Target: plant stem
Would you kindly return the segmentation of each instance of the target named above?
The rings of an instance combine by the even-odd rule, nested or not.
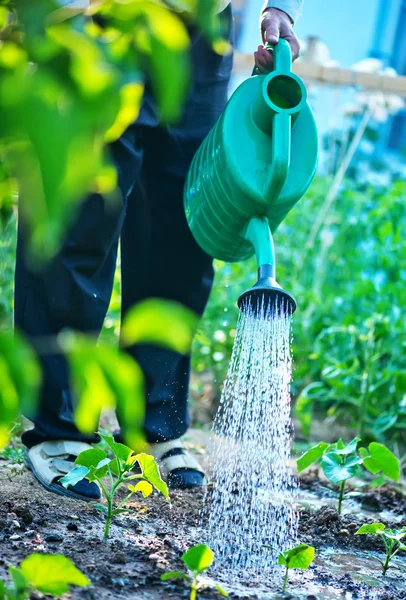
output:
[[[108,539],[110,527],[112,519],[112,516],[108,515],[107,514],[106,520],[104,532],[104,540]]]
[[[346,481],[345,480],[341,482],[340,486],[340,490],[338,504],[338,514],[342,515],[341,514],[342,504],[344,497],[344,493],[345,485]]]
[[[385,575],[386,575],[386,573],[389,568],[389,563],[391,558],[393,558],[389,555],[391,554],[387,554],[385,562],[383,565],[382,574]]]
[[[288,581],[288,567],[286,567],[285,575],[284,578],[282,591],[285,592],[286,590],[287,585]]]
[[[195,577],[194,577],[192,581],[191,591],[190,596],[190,600],[196,600],[197,596],[197,588],[198,590],[197,581]]]
[[[107,512],[105,528],[104,533],[104,537],[105,541],[108,538],[111,522],[113,518],[112,512],[113,510],[113,505],[112,498],[110,495],[108,498],[108,512]]]

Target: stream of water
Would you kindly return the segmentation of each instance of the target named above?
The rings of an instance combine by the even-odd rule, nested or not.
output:
[[[292,370],[291,342],[291,316],[286,312],[284,303],[276,306],[264,305],[256,315],[250,306],[240,314],[230,366],[224,386],[219,409],[213,427],[213,489],[205,504],[208,523],[206,534],[208,543],[215,553],[217,567],[261,571],[274,565],[279,552],[294,546],[297,526],[297,514],[294,507],[296,484],[287,464],[290,453],[292,430],[290,414],[290,386]]]

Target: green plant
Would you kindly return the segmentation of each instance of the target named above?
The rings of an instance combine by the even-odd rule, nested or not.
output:
[[[306,570],[314,560],[314,555],[315,551],[314,548],[305,544],[301,544],[289,550],[281,553],[278,558],[278,564],[285,567],[285,572],[282,591],[286,591],[288,580],[289,570],[294,569]]]
[[[341,514],[342,504],[344,497],[345,485],[347,480],[354,476],[362,465],[371,473],[376,474],[380,473],[392,480],[398,481],[400,477],[400,467],[398,459],[390,450],[383,445],[376,442],[371,442],[367,449],[362,447],[358,449],[359,438],[355,438],[347,445],[340,439],[332,445],[322,441],[311,448],[297,460],[297,467],[299,473],[314,463],[319,463],[327,479],[336,485],[340,485],[338,504],[338,513]]]
[[[214,553],[210,548],[203,544],[199,544],[192,547],[181,556],[182,560],[190,572],[173,571],[165,573],[161,576],[161,581],[166,581],[176,579],[182,579],[188,582],[191,588],[190,596],[190,600],[195,600],[197,597],[197,591],[204,586],[212,586],[223,596],[229,596],[218,584],[211,584],[200,579],[200,575],[210,567],[214,559]]]
[[[97,448],[86,450],[80,454],[75,461],[75,466],[61,481],[64,487],[75,484],[83,479],[100,484],[107,506],[103,504],[95,504],[96,508],[105,514],[106,520],[104,535],[104,540],[108,537],[111,523],[115,515],[132,511],[123,507],[134,493],[139,492],[145,497],[149,496],[154,488],[161,493],[169,500],[168,489],[166,484],[161,478],[154,458],[144,453],[136,454],[128,447],[123,444],[115,442],[113,437],[100,434],[112,451],[114,458],[109,458],[104,450]],[[126,484],[129,491],[128,495],[115,507],[114,498],[118,488],[122,484]],[[107,475],[111,484],[107,487],[103,481]],[[141,473],[133,473],[136,466],[140,469]],[[135,486],[129,483],[135,480],[139,480]]]
[[[386,555],[385,562],[375,557],[371,557],[378,560],[382,567],[382,574],[385,575],[389,568],[398,568],[397,565],[390,565],[391,562],[400,551],[406,551],[406,546],[402,541],[406,536],[406,526],[398,530],[386,528],[384,524],[377,522],[377,523],[362,525],[355,534],[358,535],[373,535],[378,536],[381,538],[385,548]]]
[[[33,553],[23,560],[18,568],[10,566],[9,571],[10,578],[12,583],[9,586],[0,579],[0,600],[24,600],[30,597],[32,592],[36,590],[44,594],[52,594],[52,596],[60,596],[69,590],[69,586],[72,585],[83,587],[90,585],[90,581],[86,577],[69,559],[62,555],[58,554],[49,555],[45,554]]]

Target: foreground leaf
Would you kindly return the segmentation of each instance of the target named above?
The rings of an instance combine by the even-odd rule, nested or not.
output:
[[[305,544],[301,544],[288,551],[281,553],[278,558],[278,563],[283,566],[285,566],[289,569],[297,569],[306,570],[313,561],[315,552],[314,548]]]
[[[212,550],[207,546],[203,544],[199,544],[192,547],[182,555],[182,559],[185,564],[189,569],[195,573],[200,573],[210,567],[213,562],[214,558],[214,554]]]
[[[33,553],[24,560],[20,565],[20,569],[25,578],[38,590],[45,594],[61,595],[69,590],[69,585],[74,585],[82,587],[90,585],[90,581],[69,559],[62,555],[58,554],[50,555]]]
[[[158,299],[148,299],[138,304],[131,309],[125,318],[121,333],[122,342],[126,345],[131,345],[141,343],[155,344],[184,354],[189,353],[198,322],[197,315],[191,310],[176,302]]]

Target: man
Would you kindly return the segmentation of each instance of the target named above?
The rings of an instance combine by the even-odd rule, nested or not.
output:
[[[40,273],[31,271],[25,261],[23,228],[19,228],[15,289],[15,323],[34,343],[37,336],[55,336],[64,328],[93,333],[100,332],[110,302],[119,240],[121,245],[122,287],[122,316],[133,305],[150,296],[178,301],[202,316],[210,292],[213,276],[212,259],[200,249],[189,231],[183,210],[183,185],[194,153],[221,113],[227,101],[227,89],[232,67],[232,57],[216,55],[200,34],[192,29],[190,33],[193,81],[180,123],[173,127],[163,126],[158,122],[151,92],[147,88],[138,120],[111,147],[112,158],[117,168],[119,185],[123,201],[115,210],[106,205],[101,195],[93,194],[84,202],[75,225],[71,228],[57,257]],[[187,453],[180,438],[186,432],[189,422],[187,409],[190,357],[148,345],[138,345],[128,350],[144,371],[147,390],[145,430],[151,453],[156,457],[170,488],[191,488],[204,484],[204,473],[195,459]],[[34,428],[24,433],[22,439],[27,448],[27,463],[38,480],[50,491],[88,501],[101,497],[96,484],[83,481],[65,490],[58,480],[71,469],[77,455],[99,439],[97,435],[86,436],[79,432],[72,418],[73,404],[66,361],[63,356],[49,353],[40,357],[43,373],[40,409],[34,421]],[[291,44],[293,59],[299,55],[299,44],[292,26],[300,11],[302,0],[268,0],[261,15],[261,29],[264,42],[275,44],[281,36]],[[255,56],[258,72],[266,72],[272,68],[272,55],[260,45]],[[228,23],[228,36],[232,41],[232,21],[231,6],[223,2],[222,18]]]

